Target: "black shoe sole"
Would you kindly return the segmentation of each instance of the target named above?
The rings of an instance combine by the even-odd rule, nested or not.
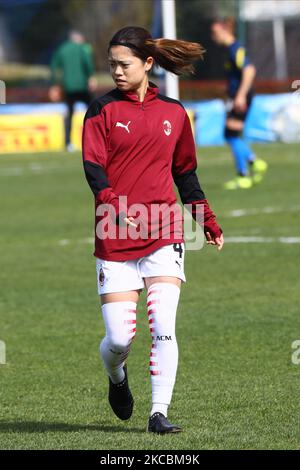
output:
[[[146,428],[146,432],[156,434],[162,435],[165,434],[178,433],[184,431],[181,429],[176,429],[165,431],[158,432],[156,431],[149,430],[149,429],[148,425]]]
[[[114,413],[119,419],[124,421],[130,419],[130,418],[132,415],[134,403],[134,401],[129,405],[125,407],[119,407],[121,406],[116,407],[109,401],[111,408]]]

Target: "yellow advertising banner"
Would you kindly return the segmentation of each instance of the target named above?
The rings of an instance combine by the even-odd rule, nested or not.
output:
[[[64,120],[62,114],[40,114],[0,115],[0,153],[34,152],[47,151],[62,151],[65,147],[65,139]],[[81,150],[83,123],[85,112],[74,112],[72,119],[71,142],[75,150]],[[187,113],[191,122],[193,133],[195,132],[194,125],[194,111],[188,108]]]
[[[81,150],[82,144],[82,140],[83,122],[85,114],[85,112],[79,112],[79,111],[74,113],[72,117],[71,138],[71,142],[75,149],[77,150]]]
[[[75,112],[72,118],[71,141],[71,142],[76,150],[81,150],[82,142],[82,138],[83,122],[85,114],[85,112],[81,112],[77,111],[79,112]],[[195,133],[195,114],[193,110],[189,109],[186,109],[187,113],[190,120],[193,133],[194,135]]]
[[[21,114],[19,115],[0,115],[0,153],[32,152],[47,151],[60,151],[64,149],[64,123],[62,114]]]
[[[195,115],[194,111],[190,109],[186,109],[187,114],[190,120],[191,126],[193,133],[194,137],[195,135]]]

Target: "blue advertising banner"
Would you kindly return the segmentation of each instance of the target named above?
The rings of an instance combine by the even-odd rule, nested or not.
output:
[[[251,142],[271,142],[275,141],[290,142],[300,142],[300,93],[295,92],[275,95],[256,95],[253,101],[245,125],[244,134],[247,140]],[[224,136],[224,129],[226,113],[225,110],[225,103],[219,99],[200,102],[185,102],[183,106],[194,111],[194,119],[196,144],[199,146],[214,145],[222,145],[225,143]]]
[[[245,130],[245,137],[252,141],[259,141],[268,142],[272,141],[293,142],[300,142],[300,94],[296,92],[274,95],[257,95],[254,99],[248,116],[246,121]]]
[[[23,151],[36,148],[40,150],[43,143],[43,150],[63,149],[63,122],[67,109],[65,104],[39,103],[41,104],[5,104],[0,106],[0,142],[2,146],[0,152]],[[296,92],[272,95],[255,95],[245,124],[244,135],[249,142],[300,142],[300,93]],[[225,103],[219,99],[206,101],[190,102],[184,103],[193,125],[193,129],[197,146],[224,145],[224,129],[226,116]],[[86,108],[83,103],[76,103],[72,124],[72,138],[75,148],[80,148],[83,116]]]
[[[189,102],[183,103],[186,109],[191,109],[194,113],[194,121],[195,137],[197,146],[222,145],[225,143],[223,135],[225,123],[225,111],[224,102],[219,99],[200,102]]]

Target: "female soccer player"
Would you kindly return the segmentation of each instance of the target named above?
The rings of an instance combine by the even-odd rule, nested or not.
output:
[[[229,17],[223,20],[218,20],[213,23],[211,28],[213,40],[218,44],[226,47],[227,51],[227,60],[225,63],[225,69],[228,80],[228,93],[227,112],[225,132],[225,137],[231,148],[235,161],[237,173],[237,177],[234,179],[225,183],[225,188],[230,190],[239,188],[246,189],[252,187],[253,183],[257,183],[261,181],[263,173],[267,170],[267,164],[263,160],[257,159],[251,149],[241,137],[244,126],[244,122],[250,107],[253,95],[253,83],[256,73],[256,69],[247,56],[245,48],[237,41],[234,34],[235,24],[234,19]]]
[[[184,268],[184,244],[181,224],[182,215],[177,206],[173,183],[177,185],[182,202],[191,204],[194,218],[200,209],[204,210],[204,228],[208,244],[216,245],[219,250],[223,247],[223,236],[197,179],[195,147],[189,119],[182,105],[177,101],[160,94],[156,85],[150,83],[148,77],[154,61],[165,69],[177,74],[193,70],[192,62],[202,56],[203,50],[200,44],[177,40],[158,39],[153,40],[149,32],[139,27],[125,27],[116,33],[109,43],[108,58],[112,77],[117,87],[109,93],[93,102],[86,113],[83,132],[83,159],[86,178],[95,196],[96,221],[95,251],[97,270],[98,293],[101,297],[102,312],[106,330],[106,334],[100,345],[100,352],[109,380],[109,402],[115,414],[122,420],[130,419],[133,409],[133,398],[129,388],[125,362],[136,332],[136,308],[141,290],[146,287],[149,324],[152,341],[150,357],[150,367],[152,390],[152,406],[147,428],[149,432],[166,433],[181,431],[180,427],[169,422],[167,418],[167,411],[171,400],[177,369],[178,351],[175,333],[175,317],[179,298],[181,282],[185,281]]]

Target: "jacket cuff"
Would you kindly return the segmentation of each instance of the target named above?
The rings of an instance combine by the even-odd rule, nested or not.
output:
[[[125,218],[127,215],[127,206],[124,202],[120,201],[119,197],[114,193],[110,187],[109,187],[102,190],[97,194],[96,201],[97,202],[101,204],[106,204],[111,205],[113,206],[116,217],[115,221],[117,225],[119,225],[121,220]]]

